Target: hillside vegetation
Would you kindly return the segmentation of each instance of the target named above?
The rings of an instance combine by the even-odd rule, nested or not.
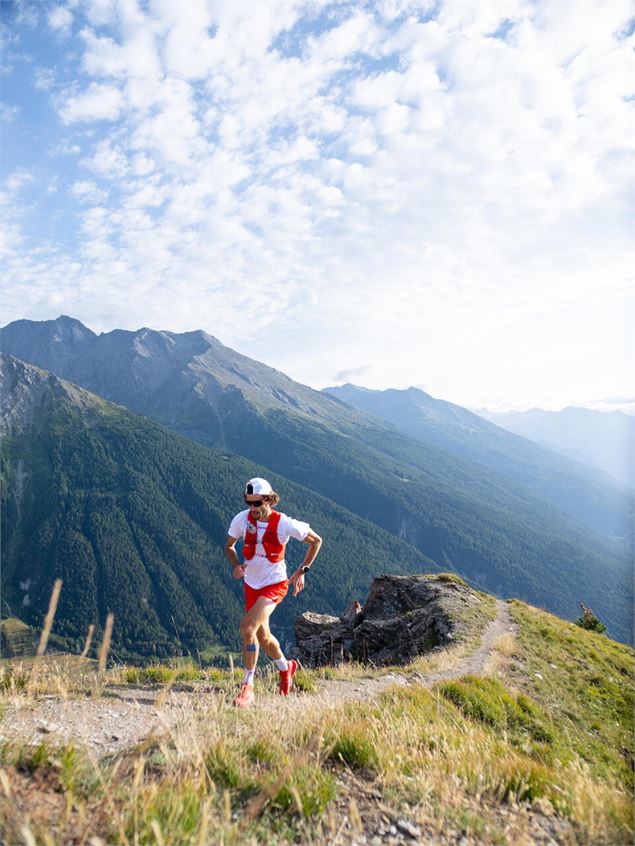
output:
[[[30,835],[54,844],[84,842],[91,834],[115,844],[285,843],[355,843],[392,826],[405,843],[414,831],[421,844],[451,844],[466,836],[470,843],[514,846],[519,843],[622,844],[632,843],[633,733],[633,650],[516,601],[510,609],[517,628],[500,637],[485,674],[444,680],[442,672],[475,647],[490,613],[484,596],[483,614],[470,639],[399,670],[403,684],[387,689],[376,702],[328,701],[328,687],[351,680],[357,690],[369,671],[354,665],[299,674],[299,694],[282,703],[275,695],[271,675],[258,683],[266,688],[253,712],[235,712],[227,703],[236,683],[222,670],[177,672],[188,685],[193,706],[182,705],[180,721],[136,747],[98,762],[80,748],[42,743],[30,747],[6,741],[2,748],[0,815],[5,839],[13,843],[27,824]],[[35,676],[13,665],[1,674],[5,709],[53,689],[60,693],[60,677],[48,670]],[[140,684],[138,672],[112,669],[97,683],[91,675],[69,677],[61,695],[71,700],[92,690],[86,709],[102,696],[119,694],[122,683]],[[426,688],[426,677],[441,670],[441,680]],[[175,684],[177,670],[166,681]]]
[[[325,612],[342,606],[352,594],[365,594],[373,576],[390,569],[403,573],[436,568],[412,547],[324,498],[240,458],[204,448],[166,430],[152,422],[83,392],[80,405],[57,396],[30,427],[2,438],[2,610],[39,626],[46,611],[54,579],[62,578],[63,586],[53,631],[58,645],[80,653],[90,624],[97,624],[97,642],[108,611],[114,612],[113,648],[118,657],[158,658],[190,652],[195,657],[213,644],[235,649],[239,647],[237,625],[243,605],[241,583],[234,580],[222,550],[231,516],[242,509],[242,486],[247,478],[266,473],[282,494],[281,510],[311,522],[326,542],[301,598],[284,602],[275,620],[286,638],[295,616],[309,607]],[[304,556],[305,547],[293,541],[288,545],[291,568]]]
[[[231,350],[205,332],[173,333],[142,329],[132,333],[119,330],[96,336],[77,321],[62,317],[52,322],[17,321],[2,329],[2,348],[50,370],[97,394],[147,416],[201,444],[236,454],[309,488],[418,549],[425,558],[458,571],[473,584],[502,596],[517,596],[566,617],[574,617],[581,600],[593,606],[608,625],[611,635],[631,643],[633,594],[629,556],[624,544],[592,532],[589,525],[559,511],[552,497],[546,497],[476,462],[414,439],[332,397],[303,386],[270,367]],[[576,472],[563,478],[565,462],[562,458],[558,481],[571,492],[570,499],[586,503],[578,515],[602,514],[608,501],[613,510],[622,492],[585,482]],[[537,466],[534,481],[546,474]]]

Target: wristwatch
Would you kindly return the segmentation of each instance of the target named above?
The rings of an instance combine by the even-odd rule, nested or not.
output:
[[[300,571],[302,575],[306,575],[309,571],[310,570],[310,566],[304,565],[302,567],[301,565]]]

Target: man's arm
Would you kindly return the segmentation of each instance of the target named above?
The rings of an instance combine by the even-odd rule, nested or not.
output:
[[[225,555],[232,567],[234,578],[239,579],[244,577],[245,565],[241,564],[240,562],[235,548],[238,538],[234,538],[230,535],[228,535],[224,548]]]
[[[296,596],[300,591],[304,589],[304,583],[305,575],[301,572],[303,567],[310,567],[315,559],[322,544],[322,538],[310,529],[303,541],[303,542],[309,546],[302,564],[294,573],[289,580],[293,586],[293,596]]]

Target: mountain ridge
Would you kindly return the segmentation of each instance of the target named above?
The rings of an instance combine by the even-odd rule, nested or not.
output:
[[[514,433],[531,439],[565,455],[575,454],[588,465],[599,468],[632,489],[635,489],[635,418],[619,410],[607,412],[576,406],[568,406],[557,412],[536,408],[523,412],[484,412],[484,416],[496,424]]]
[[[325,388],[324,392],[347,402],[355,408],[392,424],[400,431],[422,442],[443,448],[460,457],[468,458],[487,468],[493,469],[516,483],[521,484],[562,510],[583,521],[596,530],[602,530],[615,537],[628,537],[631,523],[628,511],[632,498],[628,489],[599,470],[593,472],[587,465],[564,458],[552,449],[546,450],[526,438],[511,432],[455,404],[436,399],[417,388],[377,390],[362,388],[349,383],[338,387]]]
[[[138,334],[117,329],[118,355],[96,357],[96,344],[113,343],[112,332],[91,342],[93,360],[80,356],[73,365],[85,387],[150,418],[192,440],[236,454],[309,488],[401,539],[444,568],[450,566],[474,584],[504,596],[514,594],[570,617],[577,609],[577,584],[596,594],[598,571],[606,575],[598,590],[606,592],[607,602],[600,599],[600,611],[620,623],[621,637],[631,637],[627,593],[621,585],[628,571],[624,550],[550,507],[531,493],[471,461],[407,437],[393,427],[338,400],[298,384],[276,371],[219,345],[210,353],[210,345],[197,335],[197,354],[185,370],[173,367],[158,380],[162,387],[153,391],[160,366],[148,351],[150,343],[158,342],[160,349],[177,342],[180,336],[159,337],[151,331],[145,333],[140,354]],[[2,346],[10,352],[11,331],[2,329]]]

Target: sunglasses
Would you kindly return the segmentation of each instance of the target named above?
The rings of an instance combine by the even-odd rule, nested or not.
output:
[[[253,507],[259,507],[263,504],[263,500],[262,499],[258,500],[251,500],[253,501],[247,500],[245,496],[244,501],[248,506]]]

